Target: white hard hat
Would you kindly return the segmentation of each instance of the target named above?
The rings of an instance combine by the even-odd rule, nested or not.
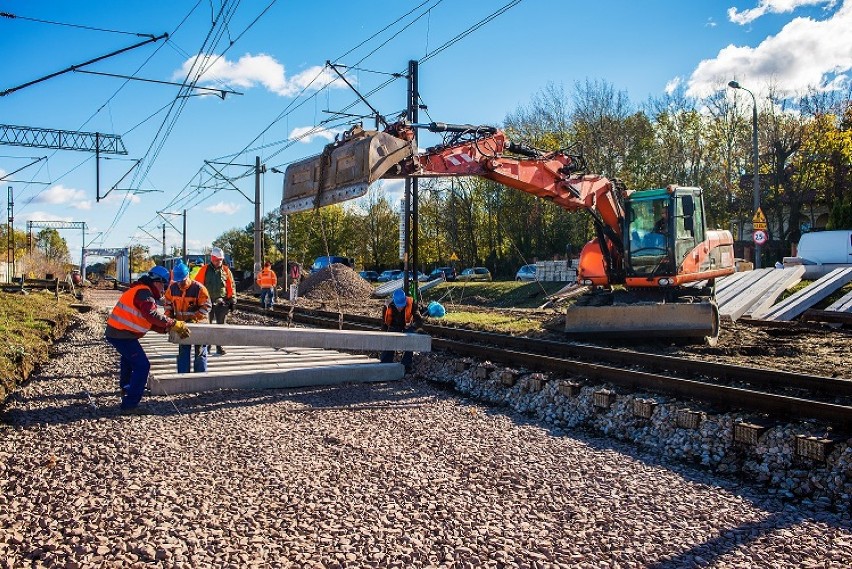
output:
[[[211,251],[211,258],[225,259],[224,258],[224,253],[222,249],[218,247],[213,247]]]

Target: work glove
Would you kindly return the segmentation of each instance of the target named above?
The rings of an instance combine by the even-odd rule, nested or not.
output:
[[[229,312],[234,310],[236,302],[234,298],[230,298],[226,301],[228,306]]]
[[[172,326],[172,330],[182,339],[187,339],[190,335],[190,331],[188,327],[185,322],[181,321],[175,321],[174,325]]]

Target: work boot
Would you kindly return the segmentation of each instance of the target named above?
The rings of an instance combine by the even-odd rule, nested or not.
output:
[[[225,349],[222,347],[221,346],[217,346],[216,353],[219,355],[225,355],[226,353]]]

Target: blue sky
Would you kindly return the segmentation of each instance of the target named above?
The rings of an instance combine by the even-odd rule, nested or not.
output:
[[[82,68],[89,71],[182,83],[195,61],[206,68],[197,84],[236,91],[243,95],[178,97],[179,87],[70,72],[0,97],[0,124],[120,135],[129,155],[101,161],[101,195],[118,183],[137,159],[142,161],[118,186],[138,191],[114,191],[96,204],[94,154],[0,145],[0,179],[39,157],[48,157],[1,182],[14,191],[16,228],[24,229],[27,220],[86,221],[89,247],[121,247],[140,242],[159,252],[162,220],[156,211],[179,212],[187,208],[189,251],[199,251],[226,229],[246,226],[253,218],[253,204],[232,186],[220,181],[214,190],[209,161],[236,164],[216,167],[229,177],[243,176],[258,155],[266,166],[284,169],[287,163],[319,152],[328,139],[347,126],[324,110],[368,113],[366,106],[324,66],[326,60],[352,67],[346,75],[363,93],[369,93],[406,68],[409,59],[420,60],[420,94],[429,111],[420,120],[496,125],[549,83],[563,84],[568,92],[577,81],[604,80],[627,93],[635,105],[676,87],[698,97],[722,88],[732,78],[759,93],[770,82],[793,94],[810,86],[849,89],[847,74],[852,65],[852,0],[601,0],[593,3],[576,0],[380,0],[307,2],[282,0],[110,1],[2,0],[0,11],[13,17],[0,17],[0,92],[145,40],[135,34],[171,34],[168,38]],[[367,97],[373,106],[390,117],[405,107],[406,81],[399,78]],[[262,178],[264,213],[280,205],[282,176],[268,171]],[[79,231],[62,231],[77,263],[82,240]],[[232,183],[247,196],[254,197],[254,177],[245,175]],[[180,244],[180,233],[167,226],[167,246]],[[179,228],[180,217],[165,216]]]

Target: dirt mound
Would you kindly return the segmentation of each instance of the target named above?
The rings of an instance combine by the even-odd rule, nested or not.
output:
[[[351,268],[341,264],[333,264],[312,274],[299,285],[299,296],[315,300],[323,300],[330,301],[336,298],[343,300],[353,300],[368,299],[373,291],[373,287],[363,279]]]

